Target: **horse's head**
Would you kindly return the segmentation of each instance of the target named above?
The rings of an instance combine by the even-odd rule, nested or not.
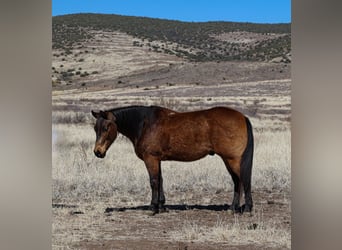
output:
[[[95,124],[94,129],[96,133],[96,140],[94,149],[94,153],[97,157],[102,158],[104,158],[108,149],[117,137],[117,127],[116,122],[115,124],[116,119],[112,112],[108,111],[101,111],[97,112],[92,110],[92,115],[97,119]]]

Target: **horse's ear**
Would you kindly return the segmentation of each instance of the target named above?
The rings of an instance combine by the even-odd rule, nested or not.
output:
[[[96,119],[100,117],[100,111],[96,111],[92,110],[91,111],[92,114]]]
[[[105,119],[108,119],[107,115],[108,117],[108,113],[109,112],[105,111],[100,110],[100,116]]]
[[[112,121],[115,122],[116,120],[116,118],[112,112],[108,111],[107,112],[107,119]]]

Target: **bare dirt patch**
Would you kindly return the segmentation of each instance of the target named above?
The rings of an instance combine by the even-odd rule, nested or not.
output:
[[[219,40],[228,42],[233,43],[250,43],[255,44],[256,42],[260,42],[268,40],[272,37],[272,39],[277,38],[284,36],[284,34],[268,33],[258,33],[243,31],[237,31],[233,32],[228,32],[213,36],[215,38]]]
[[[68,55],[64,50],[58,49],[54,49],[53,53],[52,74],[53,86],[59,88],[77,88],[85,85],[89,82],[96,82],[99,78],[102,81],[111,81],[116,78],[131,74],[136,71],[149,70],[152,68],[160,68],[168,66],[171,63],[175,64],[184,60],[175,56],[149,51],[148,48],[133,46],[134,38],[122,32],[87,31],[95,37],[91,41],[84,42],[78,46],[73,46]]]
[[[147,205],[137,201],[140,205],[132,206],[113,200],[102,201],[96,204],[92,202],[85,202],[61,206],[54,206],[53,211],[55,225],[59,225],[55,230],[54,234],[59,236],[54,243],[55,249],[60,244],[79,249],[228,249],[279,249],[290,248],[290,230],[291,226],[290,209],[290,197],[288,193],[257,191],[253,193],[255,201],[255,210],[252,216],[236,214],[232,214],[227,210],[229,206],[224,202],[232,198],[230,194],[223,192],[219,194],[202,193],[196,195],[202,197],[201,199],[191,198],[184,204],[180,204],[176,198],[171,198],[167,205],[169,212],[151,216]],[[203,198],[210,200],[210,204],[198,203]],[[173,197],[179,197],[182,195],[175,193]],[[75,213],[75,211],[82,211],[82,213]]]

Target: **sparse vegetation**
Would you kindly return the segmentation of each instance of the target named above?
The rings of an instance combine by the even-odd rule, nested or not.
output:
[[[185,220],[181,228],[172,232],[171,233],[174,240],[184,240],[189,242],[193,241],[202,242],[229,242],[230,244],[235,246],[252,244],[256,247],[265,247],[265,245],[274,248],[291,249],[291,236],[288,231],[284,230],[277,220],[264,221],[261,219],[262,215],[259,215],[255,222],[240,222],[239,216],[235,216],[234,224],[231,221],[227,222],[219,218],[214,225],[210,227],[194,223],[193,221]],[[259,210],[258,213],[263,214]]]
[[[94,36],[88,31],[92,30],[113,31],[118,31],[126,33],[140,39],[150,41],[145,45],[157,52],[161,52],[169,54],[174,54],[192,61],[215,61],[219,60],[224,61],[241,60],[264,61],[269,60],[277,56],[290,53],[291,47],[291,28],[290,24],[264,24],[220,22],[192,23],[158,19],[115,15],[87,14],[73,14],[53,17],[52,23],[53,37],[53,48],[58,49],[63,49],[68,51],[76,44],[94,39]],[[218,36],[222,34],[234,34],[234,32],[252,34],[259,34],[264,37],[264,41],[259,43],[249,42],[242,43],[237,40],[234,42],[226,41]],[[162,48],[152,42],[161,41],[165,44]],[[133,41],[133,46],[144,46],[138,41]],[[173,42],[177,47],[166,45]],[[250,39],[246,41],[254,41]]]

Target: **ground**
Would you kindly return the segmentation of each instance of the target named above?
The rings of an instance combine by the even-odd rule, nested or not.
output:
[[[137,206],[128,206],[115,204],[115,201],[100,202],[99,204],[87,203],[79,204],[53,204],[53,214],[56,219],[55,223],[62,223],[66,226],[55,232],[60,237],[76,237],[81,240],[71,244],[70,247],[80,249],[269,249],[282,249],[290,247],[288,241],[291,226],[290,207],[290,194],[278,192],[257,191],[253,193],[255,204],[255,209],[252,215],[240,214],[233,215],[224,201],[228,201],[231,195],[224,192],[218,194],[206,192],[196,195],[202,197],[197,201],[195,196],[185,204],[175,202],[167,203],[168,212],[152,216],[147,203]],[[204,198],[210,200],[209,204],[198,202]],[[182,197],[174,193],[174,197]],[[69,223],[63,223],[64,219]]]

